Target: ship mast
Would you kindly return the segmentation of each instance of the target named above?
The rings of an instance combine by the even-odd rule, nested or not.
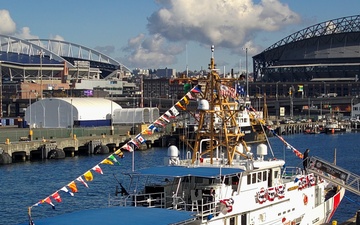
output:
[[[192,165],[203,156],[210,158],[210,163],[214,164],[214,159],[227,158],[227,164],[231,164],[236,153],[245,158],[251,158],[251,154],[247,154],[248,149],[243,138],[243,134],[239,125],[241,114],[247,112],[243,110],[245,101],[236,94],[235,86],[236,78],[232,78],[220,77],[216,68],[214,56],[214,46],[211,46],[211,57],[209,67],[209,71],[206,77],[197,78],[191,78],[184,76],[175,80],[185,82],[196,83],[201,90],[201,92],[198,97],[198,106],[195,112],[188,111],[197,121],[198,129],[193,140],[184,136],[179,137],[192,151]],[[221,155],[223,152],[224,156]]]

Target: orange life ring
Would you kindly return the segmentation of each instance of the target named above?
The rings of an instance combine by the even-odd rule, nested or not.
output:
[[[308,203],[308,197],[305,193],[303,199],[304,206],[305,205],[309,204]]]

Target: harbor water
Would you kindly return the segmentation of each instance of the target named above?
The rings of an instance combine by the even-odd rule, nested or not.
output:
[[[135,169],[162,164],[167,148],[154,148],[145,151],[125,152],[125,158],[119,159],[119,164],[109,165],[99,163],[107,156],[99,155],[86,157],[82,156],[57,160],[47,160],[36,162],[26,162],[0,166],[0,225],[12,225],[22,223],[28,220],[27,212],[29,207],[57,191],[89,170],[97,164],[104,170],[102,175],[92,171],[95,180],[88,182],[88,188],[77,181],[78,192],[73,196],[61,191],[59,193],[62,199],[61,203],[51,200],[55,205],[55,209],[46,203],[32,208],[32,215],[36,225],[36,218],[47,217],[80,210],[107,206],[109,196],[113,196],[118,182],[125,183],[126,176],[121,173],[132,171],[132,156],[134,155]],[[330,134],[323,134],[309,135],[299,134],[284,136],[285,140],[302,153],[306,148],[310,148],[310,154],[332,162],[334,158],[334,149],[337,153],[337,165],[356,174],[360,175],[359,157],[360,153],[359,147],[360,143],[359,133]],[[355,215],[356,211],[360,209],[360,197],[348,191],[332,219],[342,222]],[[269,138],[272,147],[268,153],[274,153],[274,157],[286,159],[287,165],[302,166],[302,162],[276,137]],[[185,155],[186,149],[180,146],[181,156]]]

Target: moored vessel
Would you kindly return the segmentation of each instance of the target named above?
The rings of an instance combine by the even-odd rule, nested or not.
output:
[[[151,125],[123,146],[122,150],[134,151],[144,140],[143,134],[150,134],[169,123],[185,111],[194,117],[197,122],[197,128],[192,139],[184,136],[182,140],[186,145],[184,157],[180,157],[180,147],[172,145],[168,147],[167,155],[162,159],[165,165],[135,170],[128,172],[129,182],[122,184],[116,195],[108,201],[112,207],[89,210],[38,220],[35,224],[75,224],[79,221],[83,224],[186,224],[241,224],[258,225],[275,224],[290,225],[321,224],[329,222],[345,193],[345,189],[337,183],[329,182],[323,177],[328,176],[320,171],[322,166],[316,167],[320,162],[310,163],[308,158],[290,145],[295,156],[299,158],[299,163],[304,162],[304,168],[285,166],[285,161],[277,158],[273,155],[271,147],[267,142],[250,145],[245,141],[246,133],[242,132],[241,120],[246,106],[246,100],[231,89],[237,81],[235,78],[223,78],[216,72],[213,46],[208,76],[199,79],[197,84],[179,101]],[[190,100],[196,100],[197,106],[192,113],[186,110]],[[120,149],[104,160],[112,160],[121,153]],[[267,129],[264,121],[258,118],[259,123],[264,131]],[[52,195],[38,203],[51,203]],[[99,164],[92,169],[98,170]],[[313,173],[316,169],[320,173]],[[29,212],[30,221],[33,221]]]

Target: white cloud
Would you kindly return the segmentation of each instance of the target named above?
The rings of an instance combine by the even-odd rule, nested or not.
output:
[[[0,10],[0,22],[1,20],[0,27],[0,34],[10,35],[14,33],[16,30],[16,25],[14,21],[12,19],[8,10]]]
[[[50,39],[61,41],[65,41],[65,38],[59,35],[50,35]]]
[[[29,27],[25,27],[21,28],[19,32],[14,35],[17,37],[23,39],[35,39],[39,38],[38,36],[34,35],[32,35]]]
[[[160,68],[163,66],[167,66],[176,63],[176,55],[183,51],[183,48],[180,46],[172,44],[167,44],[165,39],[161,35],[157,34],[147,37],[143,33],[133,38],[128,41],[128,46],[122,50],[126,51],[130,53],[124,59],[120,60],[125,64],[131,67],[152,68]]]
[[[158,2],[162,4],[162,8],[152,14],[148,19],[148,29],[151,34],[160,34],[167,39],[173,41],[191,40],[197,42],[209,45],[213,44],[219,47],[223,47],[231,49],[240,47],[252,39],[256,32],[261,31],[275,31],[286,25],[292,24],[300,22],[300,18],[297,14],[290,10],[288,6],[282,3],[278,0],[263,0],[257,4],[250,0],[214,0],[210,1],[206,0],[163,0]]]

